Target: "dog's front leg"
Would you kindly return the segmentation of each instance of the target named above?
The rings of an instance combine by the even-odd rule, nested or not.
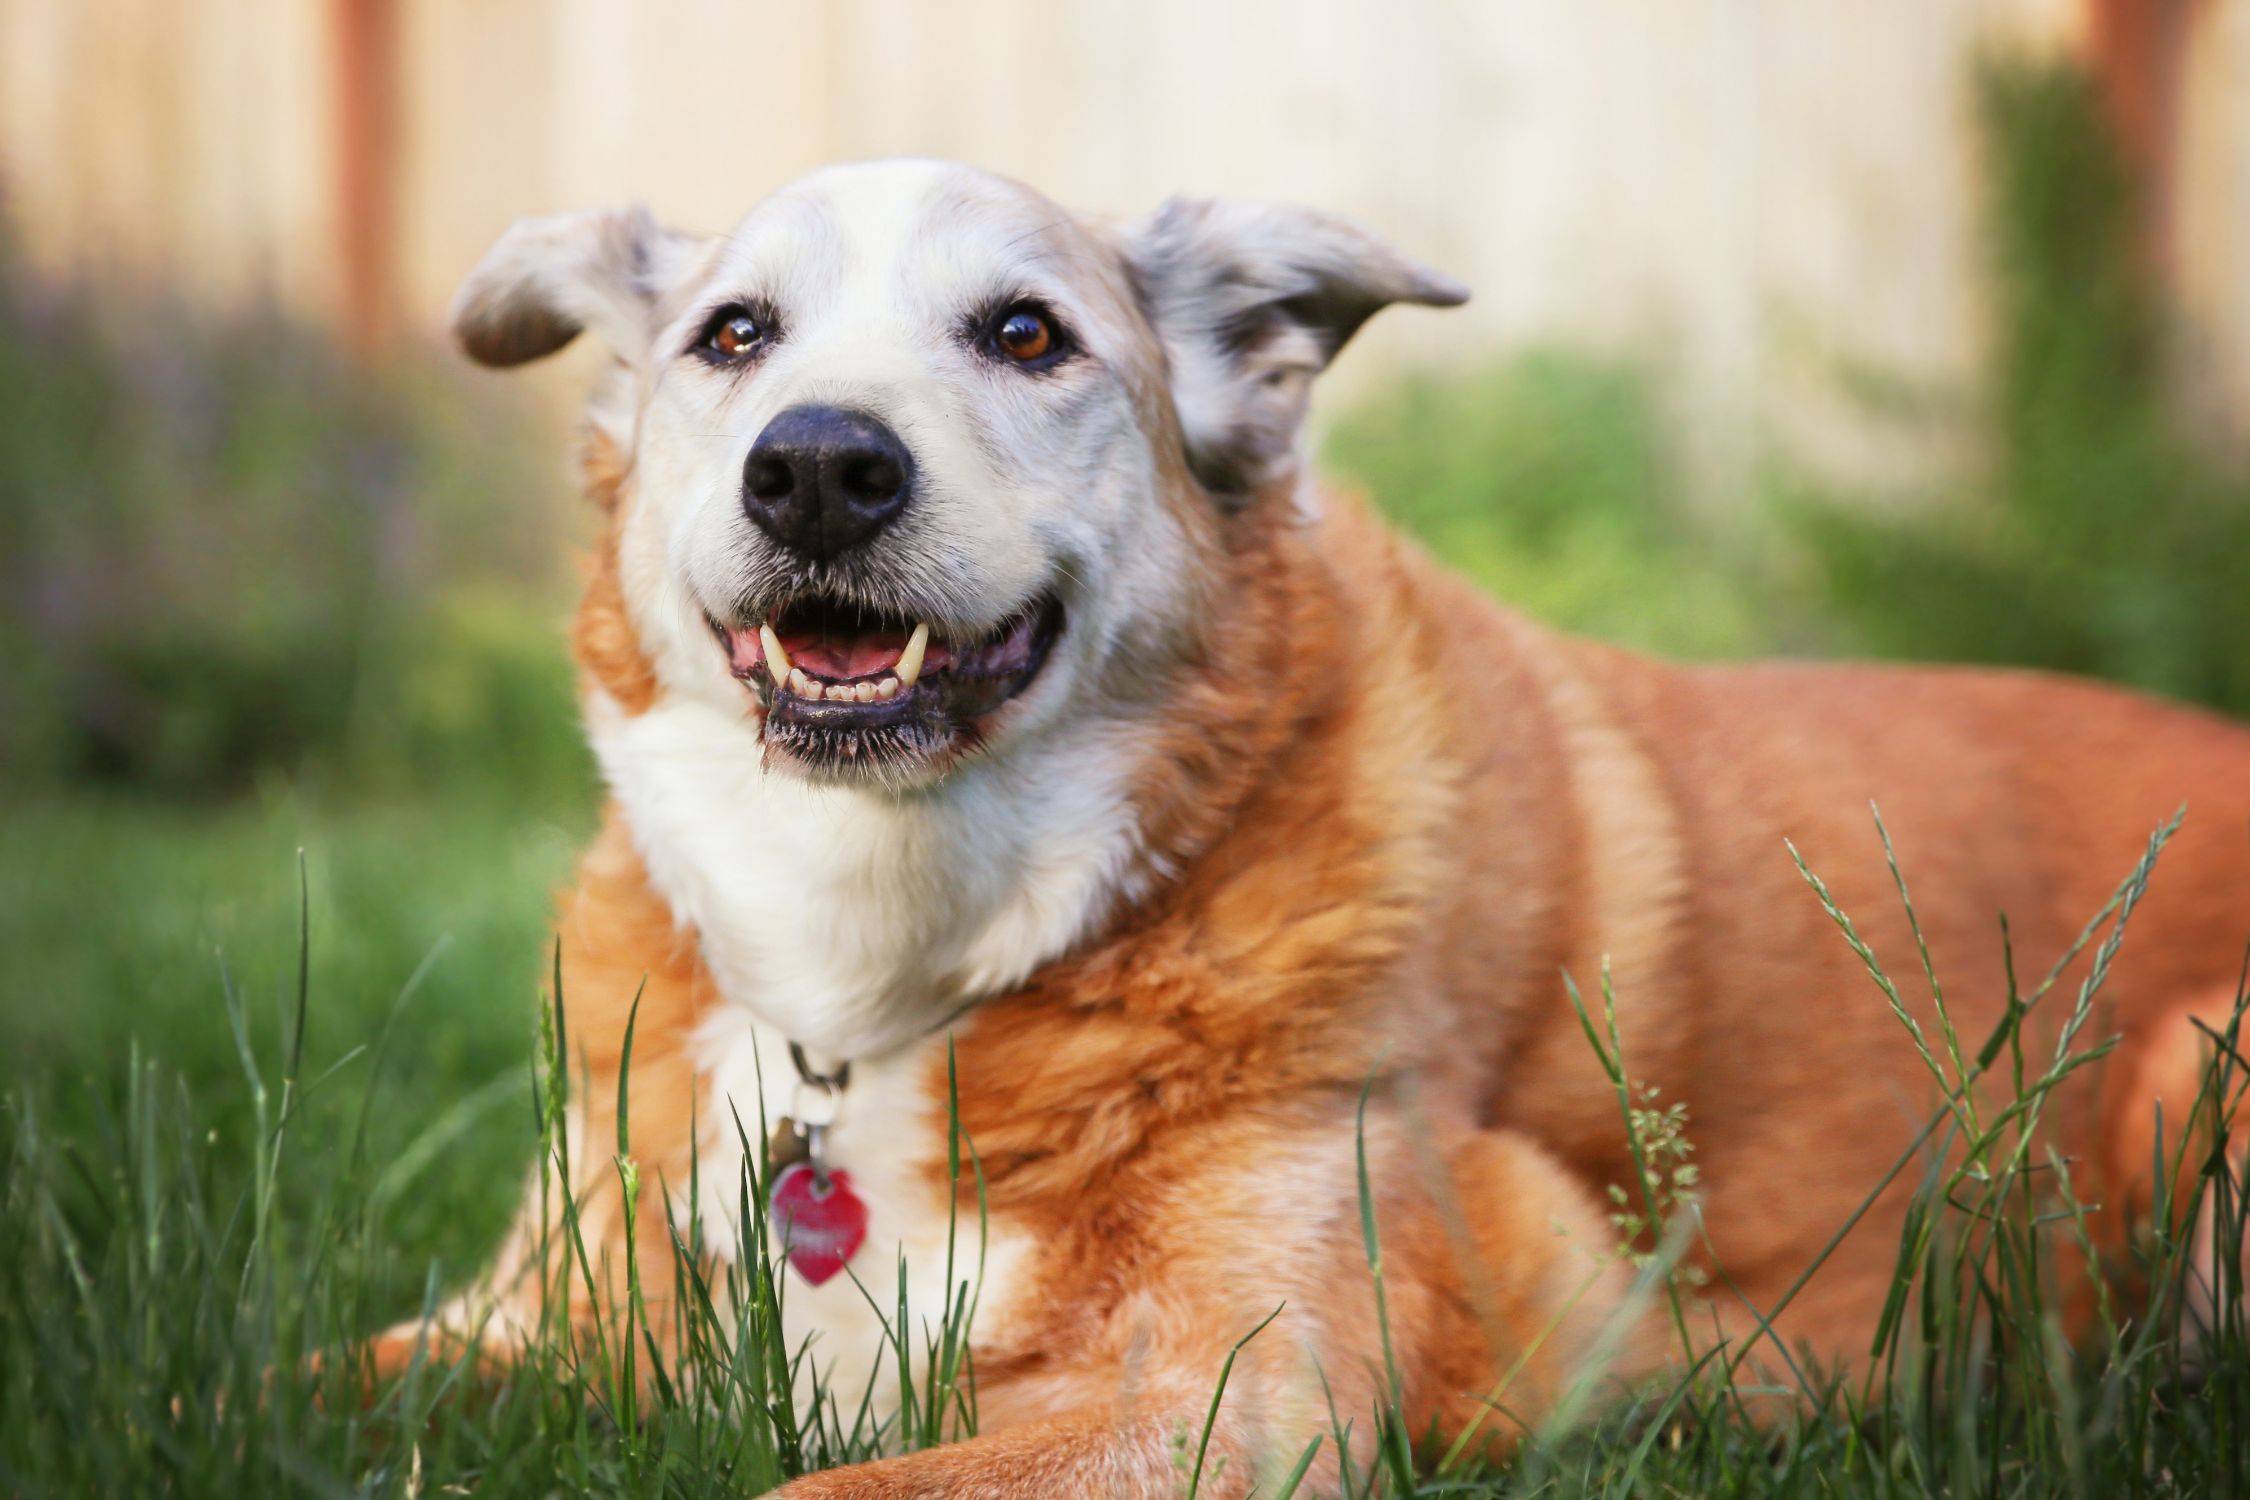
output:
[[[1059,1300],[1049,1326],[979,1372],[977,1392],[986,1432],[966,1441],[798,1479],[776,1493],[787,1500],[899,1500],[911,1496],[1110,1496],[1149,1500],[1187,1494],[1200,1462],[1199,1495],[1271,1493],[1316,1437],[1322,1439],[1301,1495],[1334,1495],[1341,1485],[1335,1421],[1353,1429],[1352,1463],[1370,1460],[1375,1409],[1387,1403],[1395,1364],[1406,1431],[1451,1436],[1473,1426],[1481,1446],[1503,1447],[1546,1414],[1574,1380],[1596,1378],[1633,1359],[1633,1340],[1614,1323],[1627,1279],[1592,1194],[1529,1141],[1509,1133],[1471,1132],[1431,1150],[1384,1120],[1371,1120],[1367,1145],[1381,1241],[1381,1302],[1344,1159],[1273,1140],[1232,1159],[1257,1163],[1260,1183],[1229,1173],[1166,1185],[1137,1200],[1130,1223],[1089,1212],[1084,1233],[1061,1235],[1051,1264],[1076,1270],[1051,1284],[1078,1287],[1090,1305]],[[1270,1311],[1277,1315],[1238,1351],[1206,1452],[1203,1431],[1228,1353]],[[1340,1171],[1306,1172],[1317,1158]]]
[[[775,1491],[768,1500],[907,1500],[912,1497],[988,1497],[997,1500],[1087,1496],[1121,1500],[1169,1500],[1188,1493],[1202,1417],[1182,1409],[1176,1418],[1097,1411],[1050,1419],[899,1457],[805,1476]],[[1247,1495],[1256,1476],[1243,1461],[1238,1446],[1219,1434],[1205,1457],[1199,1495],[1228,1500]],[[1176,1436],[1184,1429],[1192,1435],[1184,1446]]]

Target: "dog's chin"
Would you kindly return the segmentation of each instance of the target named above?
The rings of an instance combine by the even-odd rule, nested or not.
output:
[[[819,782],[907,785],[934,780],[987,748],[1003,710],[1038,682],[1065,624],[1061,598],[1048,593],[1021,607],[991,631],[956,632],[831,599],[804,596],[754,618],[709,622],[733,674],[754,700],[769,765]]]

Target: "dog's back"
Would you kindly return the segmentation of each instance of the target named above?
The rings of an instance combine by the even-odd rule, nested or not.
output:
[[[1478,1078],[1487,1119],[1526,1132],[1597,1181],[1626,1181],[1631,1168],[1614,1103],[1555,970],[1595,996],[1609,968],[1630,1075],[1686,1105],[1717,1253],[1752,1300],[1767,1302],[1809,1265],[1941,1102],[1906,1029],[1791,857],[1794,850],[1871,947],[1939,1055],[1943,1031],[1920,954],[1924,942],[1952,1023],[1971,1057],[2001,1019],[2011,980],[2028,996],[2104,909],[2161,828],[2183,811],[2098,1000],[2095,1034],[2122,1033],[2118,1052],[2061,1092],[2054,1106],[2086,1200],[2107,1202],[2099,1233],[2115,1245],[2148,1203],[2154,1098],[2162,1096],[2177,1136],[2208,1054],[2193,1021],[2224,1027],[2250,938],[2250,727],[2106,685],[2024,671],[1782,663],[1679,666],[1551,633],[1497,607],[1410,548],[1376,542],[1373,519],[1344,504],[1326,528],[1331,551],[1389,562],[1339,570],[1355,587],[1389,589],[1434,646],[1419,678],[1390,685],[1446,704],[1450,755],[1470,768],[1456,838],[1465,891],[1442,947],[1455,1006],[1492,1017]],[[1884,1200],[1800,1302],[1789,1330],[1845,1354],[1863,1339],[1892,1273],[1905,1188]],[[2025,1036],[2050,1050],[2093,960],[2089,943],[2040,1005]],[[1913,903],[1916,929],[1889,868],[1886,830]],[[1527,974],[1526,950],[1554,960]]]

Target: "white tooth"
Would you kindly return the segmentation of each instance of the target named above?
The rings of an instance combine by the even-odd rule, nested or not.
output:
[[[874,683],[862,681],[854,685],[852,690],[854,698],[861,703],[865,703],[873,701],[876,695],[876,689]]]
[[[888,676],[873,686],[873,696],[883,700],[889,700],[895,697],[901,688],[897,677]]]
[[[799,696],[811,699],[819,699],[820,693],[818,689],[801,669],[792,669],[789,675],[788,684],[791,690]]]
[[[777,686],[785,683],[792,669],[792,665],[777,636],[770,624],[760,624],[759,631],[765,662]]]
[[[827,684],[821,690],[826,699],[833,701],[849,697],[849,689],[841,684]]]
[[[930,631],[926,622],[918,622],[893,671],[902,687],[912,687],[921,673]]]

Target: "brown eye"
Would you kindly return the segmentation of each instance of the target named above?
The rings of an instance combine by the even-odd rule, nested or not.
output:
[[[999,325],[994,334],[995,341],[1000,350],[1010,358],[1020,362],[1034,362],[1052,352],[1056,343],[1053,327],[1045,317],[1033,310],[1019,309],[1009,313]]]
[[[758,321],[747,313],[739,311],[715,323],[706,340],[707,346],[728,359],[739,358],[752,351],[766,334]]]

